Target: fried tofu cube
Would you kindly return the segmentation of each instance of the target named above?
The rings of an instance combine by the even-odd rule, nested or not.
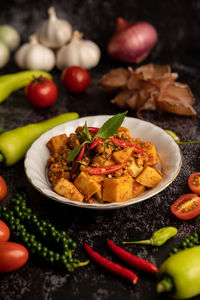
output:
[[[143,166],[142,165],[140,166],[137,165],[135,160],[134,157],[130,164],[131,165],[127,166],[127,170],[129,175],[135,178],[136,177],[140,174],[143,169]]]
[[[145,143],[145,148],[143,148],[146,153],[147,153],[149,158],[148,163],[149,165],[153,165],[157,164],[158,160],[158,157],[157,152],[155,147],[152,143],[148,142]]]
[[[101,189],[101,184],[97,183],[92,177],[85,172],[81,172],[76,179],[75,178],[74,184],[77,188],[84,196],[86,200],[87,200],[92,197],[95,193]]]
[[[107,166],[116,164],[115,163],[111,158],[108,158],[108,159],[100,155],[95,157],[94,156],[93,163],[99,166],[105,166],[103,165]]]
[[[147,187],[151,187],[152,188],[156,186],[162,179],[162,175],[159,170],[154,167],[147,165],[146,165],[141,173],[137,176],[136,181],[141,184]]]
[[[103,203],[103,198],[102,187],[100,190],[96,192],[94,196],[97,201],[101,203]]]
[[[47,146],[49,150],[52,155],[55,153],[61,153],[64,149],[66,146],[68,138],[67,138],[66,134],[60,134],[62,135],[55,136],[50,139],[47,143],[46,146]]]
[[[128,176],[124,175],[120,177],[105,178],[103,184],[103,201],[106,202],[120,202],[125,201],[131,198],[132,198],[132,188],[133,180],[131,176]]]
[[[57,183],[54,188],[54,191],[60,195],[67,198],[71,200],[73,200],[81,202],[83,201],[84,197],[78,190],[74,185],[74,184],[70,182],[70,181],[65,178],[61,178]]]
[[[135,181],[134,180],[133,185],[132,196],[133,198],[139,196],[144,193],[145,189],[146,189],[144,185],[142,185],[139,183]]]
[[[121,163],[125,163],[130,160],[132,152],[133,152],[133,147],[128,147],[130,148],[126,148],[122,150],[117,151],[112,154],[112,158],[115,162],[120,164]]]

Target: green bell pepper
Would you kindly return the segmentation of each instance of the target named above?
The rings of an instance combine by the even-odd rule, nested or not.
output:
[[[13,165],[23,158],[25,154],[33,142],[35,140],[42,134],[46,131],[58,125],[77,118],[80,116],[76,113],[72,112],[70,113],[66,113],[50,119],[37,123],[33,124],[29,124],[25,126],[21,127],[5,132],[0,135],[0,165],[6,166],[8,167]]]
[[[38,77],[41,76],[46,77],[50,79],[52,78],[51,74],[43,71],[37,70],[30,70],[28,71],[22,71],[17,73],[9,74],[5,75],[0,77],[0,103],[1,103],[6,99],[7,99],[9,95],[18,90],[28,85],[34,78],[34,77]]]
[[[157,290],[159,293],[164,292],[169,292],[171,297],[178,299],[187,299],[200,294],[200,245],[192,248],[184,250],[173,255],[166,259],[160,268],[160,272],[162,279],[157,285]]]

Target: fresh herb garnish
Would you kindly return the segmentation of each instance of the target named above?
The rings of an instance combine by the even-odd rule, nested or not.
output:
[[[82,144],[75,148],[70,152],[68,157],[67,160],[68,163],[74,159],[79,153],[84,144],[88,143],[90,142],[86,140],[86,142],[85,140]]]
[[[82,131],[85,136],[87,140],[91,140],[90,134],[88,130],[87,123],[86,121],[83,128],[83,131]]]
[[[112,117],[105,122],[99,130],[95,136],[95,138],[100,137],[103,139],[105,139],[109,138],[109,137],[114,135],[119,128],[123,122],[126,114],[127,114],[127,111],[123,113],[120,113]]]
[[[123,122],[126,114],[127,114],[127,110],[126,112],[117,114],[106,121],[99,130],[94,137],[93,140],[97,138],[97,137],[101,137],[102,139],[106,139],[114,135],[119,128]],[[82,133],[86,140],[80,145],[72,150],[69,155],[67,159],[67,161],[68,163],[72,161],[79,153],[84,144],[89,143],[91,142],[91,138],[88,130],[87,123],[85,122]]]

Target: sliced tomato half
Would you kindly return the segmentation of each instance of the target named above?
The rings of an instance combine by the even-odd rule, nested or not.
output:
[[[189,177],[188,181],[188,185],[191,191],[194,193],[198,195],[200,195],[200,172],[198,172],[191,174]]]
[[[190,193],[188,194],[183,195],[174,202],[171,207],[171,211],[174,215],[180,219],[184,220],[188,220],[193,218],[200,214],[200,197],[198,197],[198,195]]]

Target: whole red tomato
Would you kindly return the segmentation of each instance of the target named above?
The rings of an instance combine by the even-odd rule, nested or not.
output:
[[[6,197],[7,193],[7,185],[4,179],[0,176],[0,201],[1,201]]]
[[[71,66],[64,70],[62,76],[62,81],[64,85],[69,91],[74,93],[78,93],[82,92],[86,90],[90,84],[91,78],[89,72],[84,69],[78,66]]]
[[[10,230],[8,226],[1,220],[0,221],[0,242],[4,241],[8,241],[10,236]]]
[[[24,265],[27,261],[29,256],[28,250],[22,245],[14,242],[10,242],[6,241],[7,242],[0,242],[0,272],[10,272],[18,269]]]
[[[198,195],[200,195],[200,172],[198,172],[191,174],[189,177],[188,181],[188,185],[191,191],[194,193]]]
[[[171,207],[171,211],[174,215],[180,219],[184,220],[188,220],[193,218],[200,214],[200,197],[199,197],[195,194],[190,193],[188,194],[183,195],[174,202]]]
[[[51,105],[56,101],[58,93],[56,84],[50,79],[42,77],[38,77],[40,78],[36,78],[30,82],[26,88],[25,93],[27,99],[33,106],[42,108],[47,107]]]

